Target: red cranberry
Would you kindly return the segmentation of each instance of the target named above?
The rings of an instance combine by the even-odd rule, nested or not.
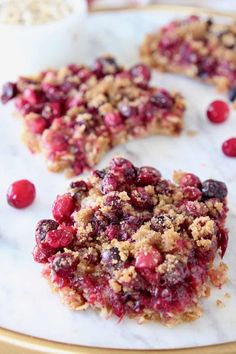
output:
[[[217,233],[217,239],[218,247],[220,247],[221,251],[221,257],[223,258],[227,248],[228,242],[228,231],[225,229],[220,227]]]
[[[114,158],[113,158],[109,166],[109,168],[112,174],[116,176],[119,182],[120,183],[124,182],[125,183],[132,183],[135,181],[136,177],[136,169],[132,163],[126,159],[118,157]]]
[[[68,144],[64,136],[61,134],[55,131],[48,131],[45,140],[45,147],[54,153],[60,152],[67,151],[68,148]]]
[[[113,247],[110,249],[106,250],[102,252],[102,263],[112,266],[117,264],[120,260],[120,258],[119,251],[117,247]]]
[[[76,269],[79,262],[78,258],[74,255],[73,254],[68,252],[65,252],[61,254],[55,254],[57,255],[53,256],[52,263],[52,269],[57,275],[62,276],[67,276],[73,273]]]
[[[168,228],[168,224],[171,224],[171,217],[167,215],[159,215],[157,216],[153,216],[151,220],[151,228],[155,231],[162,233]]]
[[[57,102],[49,102],[45,104],[42,112],[42,116],[47,119],[53,119],[57,117],[60,117],[62,113],[62,108],[61,103],[56,101]]]
[[[66,223],[70,221],[71,219],[71,215],[73,212],[75,208],[75,206],[73,198],[70,194],[63,194],[65,195],[57,196],[57,197],[53,205],[52,212],[54,217],[57,222],[61,223],[66,222]]]
[[[135,207],[141,209],[149,209],[153,207],[154,205],[152,198],[148,192],[146,192],[145,188],[141,187],[138,187],[132,191],[131,194],[131,204]]]
[[[146,251],[142,251],[136,256],[135,263],[135,267],[139,269],[145,269],[143,268],[153,269],[157,266],[162,262],[162,256],[158,250],[153,248],[150,250]]]
[[[36,195],[36,191],[34,185],[29,181],[24,179],[15,182],[11,184],[8,190],[7,195],[7,200],[9,204],[10,205],[16,208],[23,208],[27,207],[32,204],[34,200]]]
[[[37,245],[41,248],[43,248],[43,246],[42,246],[48,232],[52,230],[56,230],[57,229],[59,225],[56,221],[49,219],[43,219],[45,220],[40,220],[37,224],[35,233],[35,237]]]
[[[148,102],[145,103],[140,105],[139,108],[139,115],[137,116],[144,124],[150,122],[155,118],[156,112],[156,108],[152,103]]]
[[[23,98],[27,100],[31,105],[35,105],[41,102],[42,102],[42,92],[39,90],[38,90],[31,88],[27,88],[23,93]]]
[[[113,128],[111,127],[116,127],[122,124],[122,119],[121,115],[117,112],[110,112],[105,115],[104,119],[106,126],[110,127]]]
[[[198,188],[190,186],[185,186],[187,187],[183,187],[182,189],[184,197],[185,198],[192,201],[199,200],[201,199],[201,192]]]
[[[76,191],[83,192],[89,191],[88,190],[88,186],[86,182],[82,180],[77,181],[71,182],[70,186],[72,189],[76,189]]]
[[[98,77],[102,77],[102,76],[115,74],[120,71],[120,69],[116,61],[113,57],[100,57],[102,58],[98,58],[95,63],[95,70],[94,68],[95,73]]]
[[[2,103],[5,104],[10,100],[15,97],[18,93],[17,86],[16,84],[11,82],[7,82],[3,87],[1,98]]]
[[[225,121],[228,119],[230,111],[229,107],[227,103],[221,100],[215,100],[217,101],[213,101],[209,106],[207,110],[207,116],[210,121],[217,124]]]
[[[217,198],[223,200],[227,195],[227,188],[225,184],[225,183],[218,181],[210,179],[205,181],[202,184],[202,193],[203,197],[207,199],[212,198]]]
[[[33,133],[34,134],[42,134],[45,129],[48,128],[48,121],[42,117],[41,118],[40,116],[33,119],[29,119],[26,121],[29,131]]]
[[[118,239],[119,238],[120,230],[120,226],[115,224],[116,225],[111,224],[110,226],[109,224],[106,230],[106,234],[109,240],[116,239],[114,238]]]
[[[229,157],[236,157],[236,138],[231,138],[227,140],[223,143],[222,148],[222,150],[225,155]]]
[[[48,259],[48,256],[37,246],[35,246],[33,252],[33,257],[35,262],[40,263],[47,263]]]
[[[137,108],[129,105],[130,104],[120,103],[118,107],[119,109],[119,111],[124,118],[130,118],[131,116],[135,116],[137,113]]]
[[[201,186],[201,182],[199,178],[195,175],[191,173],[185,173],[181,178],[179,183],[181,187],[185,187],[189,186],[198,188],[199,187]]]
[[[114,175],[110,174],[106,174],[101,183],[101,190],[103,194],[106,194],[113,191],[117,190],[119,185],[117,178]]]
[[[137,175],[137,186],[157,185],[161,178],[161,176],[160,172],[156,169],[152,167],[144,167],[146,166],[139,168]]]
[[[134,66],[130,69],[130,71],[131,77],[133,82],[138,85],[145,87],[147,86],[151,78],[151,73],[149,67],[143,64],[138,64]]]
[[[15,100],[15,105],[18,110],[24,115],[28,114],[28,113],[32,112],[32,106],[27,102],[29,101],[25,100],[22,96],[17,96]]]
[[[168,92],[163,90],[163,91],[156,92],[150,99],[151,103],[152,103],[157,107],[163,109],[171,109],[174,103],[174,101],[173,99]]]
[[[171,285],[171,286],[183,282],[188,273],[187,270],[186,265],[182,263],[179,262],[172,271],[165,274],[163,278],[166,284]]]
[[[57,249],[59,248],[63,248],[69,245],[74,237],[75,231],[72,227],[67,226],[63,226],[59,228],[56,228],[58,229],[48,231],[45,238],[44,242],[49,245],[49,247]]]

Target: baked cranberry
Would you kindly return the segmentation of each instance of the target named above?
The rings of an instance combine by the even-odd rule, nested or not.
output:
[[[106,234],[109,240],[116,239],[114,238],[119,239],[120,231],[120,225],[112,224],[110,226],[109,224],[106,230]]]
[[[1,100],[3,104],[5,104],[10,100],[15,97],[18,93],[17,86],[16,84],[11,82],[6,82],[8,83],[4,84],[2,91]]]
[[[217,101],[213,101],[209,106],[207,110],[207,116],[210,121],[217,124],[225,121],[228,119],[230,111],[229,107],[227,103],[221,100],[215,100]]]
[[[56,221],[49,219],[43,219],[45,220],[40,220],[37,224],[35,233],[35,237],[37,245],[41,248],[42,248],[42,244],[44,241],[48,232],[52,230],[56,230],[57,229],[59,225]]]
[[[135,116],[137,113],[137,108],[125,103],[120,103],[118,106],[119,111],[121,115],[125,118],[130,118],[131,116]]]
[[[67,252],[65,252],[61,254],[60,253],[53,256],[52,263],[52,269],[57,275],[62,276],[67,276],[73,273],[76,269],[79,262],[79,261],[78,257],[77,257],[71,253]]]
[[[215,72],[217,65],[217,61],[215,58],[209,57],[208,56],[206,57],[201,58],[197,64],[198,68],[198,75],[201,77],[205,78],[210,77],[215,74]]]
[[[35,118],[26,120],[26,123],[29,130],[31,132],[34,134],[42,134],[45,129],[48,128],[49,125],[47,120],[40,116]]]
[[[145,103],[140,105],[138,109],[139,109],[139,115],[137,116],[144,124],[147,123],[151,122],[155,117],[156,112],[156,108],[152,103],[148,102]]]
[[[67,151],[68,148],[68,144],[66,138],[60,133],[50,130],[52,131],[48,131],[46,136],[45,139],[45,147],[48,149],[53,153]]]
[[[129,240],[134,233],[139,229],[143,222],[143,220],[141,217],[137,217],[130,215],[131,216],[127,216],[124,218],[124,222],[121,223],[121,230],[119,238],[119,240],[124,241]]]
[[[222,150],[225,155],[229,157],[236,157],[236,138],[231,138],[227,140],[222,144]]]
[[[196,201],[185,200],[182,205],[183,208],[186,213],[191,216],[195,217],[199,217],[207,214],[208,210],[207,208],[204,204],[196,202]]]
[[[118,113],[120,112],[109,112],[111,113],[107,113],[104,118],[105,123],[107,127],[115,128],[116,127],[122,124],[122,118],[120,114]]]
[[[27,99],[26,101],[22,96],[17,96],[15,100],[15,105],[18,110],[24,115],[25,115],[33,111],[32,108],[32,106],[28,103]]]
[[[202,193],[203,197],[207,199],[212,198],[217,198],[222,200],[226,197],[228,192],[225,183],[211,179],[207,180],[202,183]]]
[[[116,176],[119,182],[120,183],[124,182],[125,183],[132,183],[135,181],[137,172],[136,173],[136,169],[132,163],[126,159],[118,157],[114,157],[116,158],[113,158],[109,166],[109,168],[112,174]]]
[[[77,181],[71,182],[70,186],[72,189],[76,189],[76,191],[83,192],[89,191],[88,190],[88,186],[86,182],[82,180]]]
[[[148,167],[144,166],[144,167],[139,168],[137,174],[137,183],[135,183],[139,186],[155,185],[160,181],[161,177],[161,176],[160,172],[156,169],[152,167]]]
[[[63,194],[65,195],[57,196],[57,197],[53,205],[52,211],[53,215],[53,216],[57,222],[61,223],[65,222],[66,223],[70,221],[71,219],[71,215],[73,212],[75,208],[75,204],[73,198],[70,194]]]
[[[35,186],[29,181],[25,179],[14,182],[14,183],[11,184],[8,190],[7,195],[7,200],[9,204],[10,205],[16,208],[23,208],[27,207],[32,204],[35,198],[36,194]]]
[[[229,95],[228,96],[230,101],[233,102],[235,101],[236,97],[236,86],[235,86],[231,88],[229,92]]]
[[[101,190],[103,194],[106,194],[110,192],[115,191],[118,189],[119,184],[117,178],[113,175],[109,173],[107,173],[103,179],[101,183]]]
[[[172,271],[167,273],[163,276],[163,280],[166,282],[164,283],[172,286],[177,284],[183,282],[186,277],[188,274],[187,268],[185,264],[179,262],[175,267],[175,268],[171,270]]]
[[[195,175],[191,173],[185,173],[181,178],[179,184],[181,187],[185,187],[189,186],[199,188],[201,186],[201,182],[199,178]]]
[[[153,207],[154,205],[151,195],[142,187],[137,187],[136,189],[132,190],[131,195],[131,204],[135,207],[141,209],[149,209]]]
[[[155,231],[163,233],[167,228],[171,226],[172,222],[171,221],[171,217],[167,215],[160,215],[156,216],[153,216],[151,220],[151,228]]]
[[[228,242],[228,231],[225,229],[221,227],[219,227],[217,234],[217,245],[221,250],[221,257],[223,258],[227,248]]]
[[[139,269],[145,269],[143,268],[153,269],[157,266],[162,262],[162,256],[158,250],[153,248],[151,250],[145,251],[140,251],[136,257],[135,260],[135,267]]]
[[[57,117],[60,117],[62,113],[62,107],[60,102],[47,102],[44,106],[42,113],[42,116],[47,119],[53,119]]]
[[[182,189],[184,197],[185,198],[192,201],[199,200],[201,199],[201,195],[202,195],[200,190],[198,188],[190,186],[185,186],[187,187],[183,187]]]
[[[33,251],[33,255],[34,261],[36,261],[38,263],[47,263],[48,259],[48,256],[37,246],[35,246]]]
[[[157,107],[163,109],[171,109],[174,103],[174,101],[173,99],[167,91],[161,90],[163,91],[156,92],[150,99],[151,103],[155,105]]]
[[[102,263],[112,266],[116,265],[120,260],[120,256],[119,251],[117,247],[113,247],[110,249],[106,250],[102,252]]]
[[[98,77],[102,77],[102,76],[115,74],[120,71],[120,69],[116,61],[113,57],[100,57],[102,58],[98,58],[95,63],[95,70],[94,68],[95,73]]]
[[[75,231],[72,227],[68,226],[60,226],[62,227],[52,230],[48,231],[45,238],[44,243],[49,245],[49,247],[57,249],[59,248],[63,248],[69,245],[74,237]]]
[[[144,64],[138,64],[134,66],[130,69],[130,71],[131,77],[133,82],[138,85],[145,87],[147,86],[151,78],[151,73],[149,67]]]
[[[23,93],[23,98],[32,105],[35,105],[42,102],[42,91],[41,91],[37,89],[30,88],[26,88],[26,89]]]

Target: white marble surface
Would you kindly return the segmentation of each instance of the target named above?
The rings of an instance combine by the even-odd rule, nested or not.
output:
[[[203,317],[194,323],[180,325],[172,329],[153,323],[139,325],[129,319],[117,324],[117,319],[104,320],[96,313],[90,311],[75,313],[63,306],[56,295],[52,294],[47,284],[40,276],[41,266],[34,263],[31,254],[34,243],[34,229],[36,221],[41,218],[50,217],[50,207],[55,196],[65,190],[69,182],[61,175],[57,175],[47,172],[42,156],[32,156],[20,141],[20,122],[11,116],[12,107],[0,108],[1,127],[0,132],[0,281],[0,326],[44,338],[71,343],[105,347],[149,349],[158,348],[173,348],[211,344],[236,340],[236,275],[235,271],[236,245],[235,231],[236,227],[236,160],[224,157],[220,148],[221,144],[226,138],[236,135],[236,112],[232,112],[227,123],[217,126],[210,124],[205,117],[206,106],[214,99],[220,96],[211,88],[184,78],[156,73],[152,82],[167,88],[179,89],[185,94],[188,104],[186,118],[186,130],[180,138],[154,137],[143,140],[130,142],[111,151],[100,163],[100,167],[104,167],[113,155],[120,154],[130,159],[136,164],[154,165],[163,172],[163,176],[170,177],[173,169],[180,169],[198,174],[203,179],[214,177],[227,183],[229,190],[229,205],[230,209],[227,224],[230,230],[230,240],[225,259],[229,266],[230,283],[221,290],[214,290],[211,297],[202,303],[205,311]],[[114,52],[122,62],[133,63],[138,60],[137,53],[137,46],[144,33],[154,28],[156,24],[168,20],[172,15],[143,13],[126,14],[120,15],[97,15],[90,19],[90,47],[89,60],[103,52]],[[35,183],[37,190],[37,199],[31,208],[23,210],[16,210],[7,205],[6,192],[11,181],[26,177]],[[186,132],[187,128],[199,131],[195,137],[189,137]],[[222,309],[218,308],[214,302],[219,298],[227,305]],[[223,298],[226,291],[232,295],[230,299]]]

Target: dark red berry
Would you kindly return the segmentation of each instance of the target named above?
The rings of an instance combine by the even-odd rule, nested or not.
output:
[[[135,267],[139,269],[145,269],[143,268],[153,269],[157,266],[162,262],[162,256],[158,250],[153,248],[147,251],[140,251],[136,257],[135,260]]]
[[[173,99],[167,91],[161,90],[163,91],[156,92],[150,99],[151,103],[155,105],[157,107],[163,109],[171,109],[174,103],[174,101]]]
[[[3,104],[7,103],[10,100],[16,96],[18,92],[16,84],[11,82],[7,82],[3,87],[2,91],[1,100]]]
[[[185,187],[189,186],[193,187],[197,187],[197,188],[201,186],[201,182],[199,178],[195,175],[191,173],[185,173],[181,178],[179,183],[181,187]]]
[[[116,61],[113,57],[101,57],[97,59],[95,63],[95,70],[94,68],[95,73],[98,77],[102,77],[102,76],[115,74],[119,72],[120,71],[120,67],[118,65]]]
[[[227,195],[227,188],[225,184],[225,183],[218,181],[210,179],[205,181],[202,184],[202,193],[203,197],[208,199],[211,198],[217,198],[223,200]]]
[[[43,219],[45,220],[40,220],[37,224],[35,233],[35,237],[37,245],[41,248],[44,241],[48,232],[52,230],[56,230],[57,229],[59,225],[56,221],[49,219]]]
[[[53,216],[57,222],[61,223],[65,222],[66,223],[70,222],[71,218],[71,214],[72,214],[75,208],[75,204],[73,198],[70,194],[63,194],[65,195],[57,196],[57,197],[53,205],[52,211],[53,215]]]
[[[133,82],[138,85],[146,87],[148,84],[151,78],[151,73],[149,67],[144,64],[138,64],[134,66],[130,69],[130,71],[131,77]]]
[[[107,265],[113,266],[117,264],[120,260],[120,256],[119,251],[117,247],[113,247],[109,249],[102,252],[102,263],[106,264]]]
[[[36,262],[41,263],[47,263],[48,259],[48,256],[37,246],[35,246],[33,252],[33,257]]]
[[[59,248],[63,248],[69,245],[74,237],[75,231],[72,227],[64,226],[61,227],[56,229],[48,231],[45,238],[44,242],[49,245],[49,247],[57,249]]]
[[[145,166],[138,169],[137,176],[137,186],[157,185],[161,178],[161,176],[160,172],[156,169],[152,167],[147,167]]]
[[[44,118],[52,120],[53,119],[61,116],[62,112],[62,107],[60,103],[60,102],[55,101],[57,102],[49,102],[45,104],[42,113],[42,115]]]
[[[106,126],[113,128],[114,128],[122,124],[123,121],[121,115],[120,116],[119,112],[110,112],[105,115],[104,119]]]
[[[23,208],[27,207],[32,204],[34,200],[36,195],[36,191],[34,185],[29,181],[24,179],[15,182],[11,184],[8,190],[7,195],[7,200],[10,205],[16,208]]]
[[[217,101],[213,101],[209,106],[207,110],[207,116],[210,121],[217,124],[225,121],[228,119],[230,111],[229,107],[227,103],[221,100],[215,100]]]
[[[44,143],[46,148],[50,150],[52,153],[56,153],[60,152],[67,151],[68,147],[68,143],[66,139],[62,134],[53,131],[49,131],[48,129],[45,139]]]
[[[139,209],[149,209],[153,207],[154,205],[151,195],[146,191],[144,187],[137,187],[136,189],[132,190],[131,195],[131,204],[135,207]]]
[[[229,96],[228,96],[230,101],[233,102],[235,101],[236,97],[236,87],[232,87],[229,92]]]
[[[119,185],[117,178],[113,175],[108,173],[109,174],[106,174],[101,183],[101,190],[103,194],[106,194],[113,191],[117,190]]]
[[[201,195],[202,195],[200,190],[198,188],[190,186],[185,186],[187,187],[183,187],[182,189],[184,197],[185,198],[192,201],[199,200],[201,199]]]
[[[172,221],[170,216],[166,215],[156,215],[158,216],[153,216],[151,220],[151,228],[155,231],[162,233],[172,225]]]
[[[49,125],[47,120],[42,117],[38,116],[40,117],[33,118],[35,119],[30,119],[26,120],[26,123],[29,130],[31,132],[34,134],[42,134],[45,129],[48,128]]]
[[[52,269],[57,275],[62,276],[67,276],[73,273],[76,269],[77,265],[79,262],[78,257],[77,257],[71,253],[67,252],[65,252],[61,254],[60,253],[53,256],[52,263]]]
[[[134,183],[134,182],[136,178],[136,169],[132,163],[126,159],[118,157],[114,157],[116,158],[113,158],[109,166],[109,169],[112,174],[116,177],[120,184],[121,183]]]
[[[130,118],[131,116],[135,116],[137,113],[137,108],[129,105],[130,104],[120,103],[118,106],[120,114],[125,118]]]
[[[227,140],[223,143],[222,148],[222,150],[225,155],[229,157],[236,157],[236,138],[231,138]]]
[[[37,90],[32,88],[28,88],[24,91],[23,96],[23,98],[32,105],[35,105],[42,102],[42,92],[39,90]]]
[[[76,191],[84,192],[88,191],[88,186],[86,182],[82,180],[77,181],[71,182],[70,186],[72,189],[76,189]]]

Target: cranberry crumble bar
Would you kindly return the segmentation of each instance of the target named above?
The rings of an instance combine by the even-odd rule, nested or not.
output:
[[[16,83],[5,83],[1,97],[3,104],[14,98],[16,107],[23,118],[24,126],[24,140],[32,151],[42,150],[46,156],[47,163],[50,170],[56,172],[64,170],[70,175],[78,175],[86,169],[93,167],[109,149],[130,139],[143,137],[155,134],[177,135],[181,132],[183,125],[183,116],[185,109],[185,104],[182,96],[178,93],[170,93],[163,89],[150,86],[151,72],[145,64],[138,64],[127,70],[119,65],[114,58],[108,56],[97,59],[93,68],[76,65],[70,65],[57,70],[50,70],[42,72],[34,77],[20,77]]]
[[[145,39],[141,47],[141,55],[145,62],[152,66],[165,71],[183,74],[192,77],[196,77],[206,82],[215,84],[220,91],[230,91],[230,98],[236,99],[236,54],[235,50],[236,46],[236,23],[226,24],[215,23],[212,19],[203,19],[194,15],[187,18],[173,21],[168,24],[155,33],[148,35]]]
[[[157,169],[145,166],[138,168],[126,159],[117,157],[112,159],[108,167],[102,170],[93,171],[88,181],[79,180],[72,182],[67,193],[56,198],[52,209],[54,220],[47,219],[39,221],[36,228],[36,245],[33,253],[35,261],[44,264],[43,275],[60,295],[64,303],[74,310],[81,310],[90,306],[107,315],[115,314],[120,320],[127,316],[139,321],[148,320],[160,321],[168,325],[173,325],[183,321],[190,321],[198,318],[201,314],[200,298],[208,296],[212,284],[220,288],[226,280],[227,266],[221,261],[215,264],[216,255],[223,257],[227,247],[228,233],[225,224],[227,209],[227,189],[225,183],[211,179],[201,182],[198,177],[190,173],[175,172],[174,177],[175,183],[163,178]]]

